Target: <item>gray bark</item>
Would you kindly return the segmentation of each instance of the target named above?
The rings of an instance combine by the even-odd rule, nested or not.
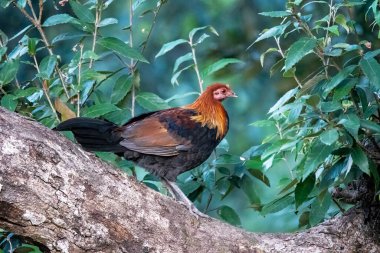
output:
[[[171,199],[146,187],[116,168],[99,160],[92,154],[85,151],[56,132],[52,131],[36,122],[0,108],[0,227],[12,231],[37,244],[46,252],[189,252],[355,252],[380,252],[380,244],[376,241],[378,236],[370,225],[363,222],[364,216],[360,210],[354,210],[343,216],[335,218],[305,232],[280,234],[263,234],[247,232],[211,218],[196,218],[189,213],[185,207]]]

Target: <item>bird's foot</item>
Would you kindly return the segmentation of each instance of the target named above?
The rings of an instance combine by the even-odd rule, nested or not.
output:
[[[198,210],[192,202],[189,202],[191,203],[185,201],[179,200],[179,203],[185,206],[195,218],[199,219],[199,217],[205,218],[209,218],[209,216],[205,214]]]
[[[207,215],[199,211],[195,206],[186,196],[181,190],[175,183],[163,178],[163,181],[167,187],[167,188],[173,197],[183,205],[188,208],[188,209],[192,215],[199,219],[199,217],[206,218],[210,218]]]

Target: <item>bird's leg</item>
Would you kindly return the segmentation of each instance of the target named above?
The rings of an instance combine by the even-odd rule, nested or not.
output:
[[[163,183],[164,183],[171,194],[174,198],[182,203],[188,208],[190,212],[198,218],[198,216],[206,218],[207,217],[209,217],[207,215],[199,211],[195,206],[187,197],[182,191],[176,184],[175,182],[170,181],[165,178],[162,178]]]

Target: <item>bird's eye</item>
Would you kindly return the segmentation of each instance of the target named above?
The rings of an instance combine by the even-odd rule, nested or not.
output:
[[[223,89],[222,92],[223,94],[227,91]]]

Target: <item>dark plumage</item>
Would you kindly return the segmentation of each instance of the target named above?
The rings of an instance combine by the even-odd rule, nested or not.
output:
[[[183,193],[178,193],[178,187],[171,185],[178,175],[196,167],[205,161],[224,137],[228,130],[228,116],[221,103],[226,97],[237,97],[227,85],[221,84],[215,84],[207,88],[195,102],[182,108],[175,108],[143,114],[132,119],[124,125],[120,127],[112,123],[96,119],[84,118],[73,118],[58,125],[55,130],[62,131],[72,131],[76,139],[87,151],[105,151],[120,154],[164,180],[176,197],[186,202],[183,198]],[[189,208],[193,211],[197,211],[193,205]]]

